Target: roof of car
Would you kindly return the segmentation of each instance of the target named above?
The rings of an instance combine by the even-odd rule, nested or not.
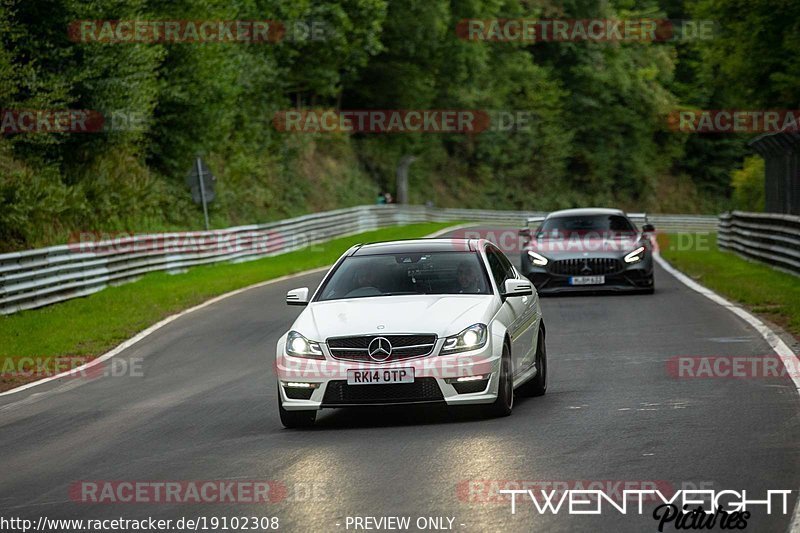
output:
[[[625,214],[622,210],[607,208],[575,208],[573,209],[568,209],[556,211],[549,213],[548,218],[554,217],[571,216],[604,215],[620,215],[625,216]]]
[[[370,243],[359,246],[351,255],[357,256],[386,254],[409,253],[453,252],[458,251],[465,252],[474,251],[474,248],[470,246],[472,240],[468,239],[444,238],[431,238],[429,239],[416,239],[389,241],[384,242]]]

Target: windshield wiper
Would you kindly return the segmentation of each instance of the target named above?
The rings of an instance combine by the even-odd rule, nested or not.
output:
[[[407,291],[409,292],[395,292],[383,293],[375,296],[390,296],[403,295],[407,295],[426,294],[424,293],[420,293],[412,291]]]

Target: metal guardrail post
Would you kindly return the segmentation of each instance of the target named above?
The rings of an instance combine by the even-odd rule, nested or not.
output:
[[[720,248],[732,251],[747,259],[766,263],[776,268],[800,276],[800,216],[769,213],[756,213],[735,211],[721,215],[719,219],[718,244]]]

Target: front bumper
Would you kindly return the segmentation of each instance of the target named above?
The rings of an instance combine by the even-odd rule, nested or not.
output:
[[[453,405],[486,404],[495,401],[497,395],[502,347],[502,339],[498,340],[491,335],[482,349],[445,356],[435,355],[440,352],[444,339],[438,339],[432,355],[399,361],[380,363],[367,363],[339,360],[332,357],[326,345],[322,345],[325,360],[307,359],[285,355],[285,338],[278,345],[278,355],[275,366],[281,403],[285,410],[313,410],[331,407],[341,407],[438,403]],[[414,383],[374,384],[347,385],[347,373],[349,369],[386,371],[385,370],[414,368]],[[488,376],[486,380],[456,382],[457,377]],[[293,385],[309,384],[311,388],[300,388]]]
[[[601,274],[605,276],[605,283],[596,285],[570,285],[571,275],[553,273],[545,266],[532,265],[526,254],[522,256],[523,274],[530,279],[540,295],[559,293],[615,292],[636,292],[652,290],[654,286],[653,265],[652,257],[649,252],[642,261],[635,263],[623,265],[623,269],[618,272]]]

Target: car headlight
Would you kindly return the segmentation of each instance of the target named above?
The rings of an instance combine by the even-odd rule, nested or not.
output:
[[[641,246],[629,253],[623,258],[626,263],[633,263],[639,261],[644,257],[644,253],[646,248],[643,246]]]
[[[527,253],[532,263],[538,265],[542,266],[546,265],[549,261],[547,258],[540,254],[531,250],[528,250]]]
[[[319,343],[306,339],[303,335],[296,331],[290,331],[287,338],[286,347],[286,353],[291,356],[318,359],[325,359]]]
[[[452,336],[446,338],[442,350],[442,354],[450,354],[482,348],[486,343],[488,337],[487,330],[487,326],[483,324],[475,324],[460,332],[459,334]]]

